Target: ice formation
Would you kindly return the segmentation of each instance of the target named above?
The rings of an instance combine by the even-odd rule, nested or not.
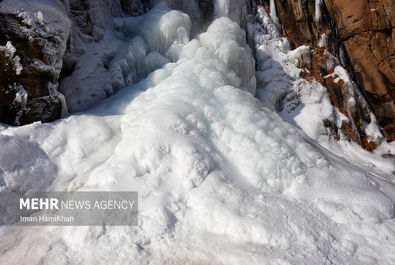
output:
[[[167,60],[174,61],[178,59],[178,54],[183,45],[188,42],[190,37],[191,23],[189,16],[179,11],[169,9],[162,1],[144,16],[116,18],[114,24],[104,5],[93,6],[91,12],[102,14],[102,17],[97,16],[100,27],[94,27],[94,29],[99,28],[99,32],[93,35],[99,36],[97,40],[91,40],[87,35],[82,33],[75,35],[74,44],[76,53],[71,56],[71,61],[76,61],[76,68],[81,70],[73,71],[71,75],[64,78],[61,83],[61,90],[65,95],[69,110],[73,113],[87,108],[118,91],[128,85],[136,83],[162,64],[149,64],[146,70],[143,61],[150,62],[154,54],[160,53],[163,57],[160,61]],[[115,27],[120,31],[115,33]],[[76,32],[81,30],[75,27]],[[149,54],[150,58],[144,59]]]
[[[14,84],[12,90],[16,91],[15,97],[11,105],[12,108],[19,108],[19,110],[16,116],[15,120],[15,124],[20,125],[20,119],[22,115],[23,112],[26,111],[27,107],[27,102],[28,94],[24,88],[23,86]]]
[[[173,0],[167,0],[166,2],[168,7],[175,10],[180,10],[184,13],[188,15],[191,20],[192,25],[191,26],[191,35],[194,36],[199,33],[201,32],[204,21],[203,21],[198,1],[193,1]]]
[[[251,53],[250,48],[246,43],[246,38],[245,33],[240,30],[240,25],[223,17],[214,21],[210,26],[207,31],[199,36],[200,41],[223,62],[224,62],[229,69],[234,71],[237,76],[242,80],[238,86],[246,89],[254,95],[256,90],[255,67],[255,61]]]
[[[15,55],[16,51],[16,48],[13,46],[11,41],[7,41],[6,45],[5,46],[1,46],[0,44],[0,51],[4,52],[6,56],[12,59],[13,60],[14,68],[15,71],[17,75],[20,75],[22,70],[23,70],[23,67],[20,62],[21,58],[17,55]]]
[[[328,38],[326,34],[324,33],[322,34],[321,34],[318,45],[318,47],[326,47],[328,44]]]
[[[271,19],[277,27],[279,24],[279,20],[277,16],[276,6],[275,4],[275,0],[270,0],[270,15]]]
[[[242,27],[245,25],[246,21],[247,10],[247,6],[246,1],[240,0],[216,0],[215,2],[214,0],[215,12],[215,16],[216,18],[223,17],[227,17]]]
[[[320,23],[322,17],[322,13],[321,9],[323,4],[322,0],[315,0],[315,21],[317,24]]]
[[[260,8],[260,18],[264,28],[258,24],[248,26],[255,31],[257,59],[258,99],[254,97],[254,60],[245,42],[245,32],[227,16],[217,17],[205,32],[190,40],[191,19],[184,13],[168,9],[162,1],[144,16],[118,19],[116,23],[127,39],[126,45],[117,43],[111,51],[111,69],[115,68],[111,86],[127,86],[116,94],[91,109],[50,124],[36,123],[19,128],[0,126],[0,142],[5,156],[0,156],[0,189],[23,193],[29,190],[113,190],[137,190],[139,194],[139,225],[135,227],[36,227],[0,228],[0,264],[19,264],[26,260],[33,264],[69,263],[74,264],[180,264],[394,264],[395,223],[393,163],[358,149],[361,158],[351,162],[332,153],[318,144],[313,136],[321,136],[315,120],[303,128],[312,138],[277,115],[276,103],[296,86],[300,88],[305,110],[298,104],[302,115],[330,116],[333,110],[323,87],[298,80],[295,59],[304,54],[305,47],[290,52],[288,43],[280,34],[264,9]]]

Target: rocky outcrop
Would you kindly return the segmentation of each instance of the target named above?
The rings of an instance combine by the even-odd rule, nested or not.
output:
[[[57,92],[58,81],[62,66],[62,58],[67,45],[71,24],[60,2],[53,1],[49,4],[14,1],[9,0],[0,2],[0,64],[5,67],[0,67],[0,122],[17,125],[30,123],[36,121],[51,121],[60,117],[65,110],[62,95]]]
[[[275,7],[282,26],[283,33],[288,39],[291,45],[291,48],[295,48],[304,45],[308,45],[312,47],[316,47],[320,39],[320,34],[325,33],[328,37],[329,42],[328,45],[332,51],[336,44],[335,31],[336,33],[335,26],[326,12],[322,12],[320,17],[315,16],[316,9],[315,6],[315,1],[307,0],[301,0],[297,1],[290,0],[286,1],[275,1]],[[267,1],[266,5],[269,9],[268,1]]]
[[[138,16],[152,8],[152,0],[99,0],[95,1],[81,0],[48,0],[32,1],[6,0],[0,2],[0,63],[5,66],[0,71],[0,122],[15,125],[27,124],[36,121],[48,122],[60,118],[62,114],[67,112],[66,102],[63,95],[58,90],[68,93],[76,93],[60,86],[59,83],[64,77],[69,76],[79,67],[78,63],[82,57],[86,63],[83,68],[89,68],[89,62],[94,65],[99,60],[102,72],[92,69],[92,73],[96,75],[95,80],[102,77],[107,78],[101,84],[111,81],[107,67],[113,50],[118,49],[117,42],[113,45],[105,38],[108,28],[114,27],[112,16]],[[86,49],[90,50],[90,43],[96,43],[108,41],[107,45],[97,45],[91,54],[87,54]],[[71,84],[72,88],[78,90],[80,86],[88,92],[91,87],[80,81],[79,85]],[[112,93],[97,95],[97,99],[105,98]],[[91,58],[99,57],[97,61],[92,63]],[[83,80],[88,79],[82,76]],[[81,96],[81,101],[85,100]]]
[[[302,68],[301,76],[310,81],[316,80],[326,87],[333,105],[338,109],[342,116],[341,121],[337,124],[329,120],[324,120],[324,124],[336,139],[340,139],[342,134],[348,140],[358,143],[367,150],[371,151],[377,148],[378,142],[382,140],[376,137],[368,134],[367,129],[367,125],[372,123],[371,111],[366,101],[361,94],[355,84],[350,78],[347,72],[340,64],[339,60],[330,53],[325,46],[317,46],[310,54],[311,57],[306,61],[300,60],[299,68]]]
[[[342,65],[348,69],[353,75],[354,80],[358,85],[383,127],[383,131],[388,140],[395,140],[393,129],[395,122],[395,35],[394,27],[395,21],[395,10],[393,1],[379,0],[363,0],[359,1],[345,0],[333,0],[317,1],[301,0],[297,1],[291,0],[275,0],[276,10],[284,33],[294,47],[307,44],[312,48],[316,48],[323,33],[327,38],[326,48],[339,59]],[[338,91],[330,95],[342,96],[342,91]],[[269,8],[269,1],[263,1],[267,8]],[[333,98],[334,102],[344,100],[339,98]]]
[[[348,0],[326,0],[325,3],[331,17],[336,21],[339,37],[342,41],[345,47],[346,52],[350,60],[350,65],[355,75],[355,79],[362,89],[373,110],[384,126],[384,132],[389,139],[395,140],[395,136],[390,129],[395,122],[395,33],[394,29],[395,25],[395,6],[393,1],[387,1],[383,0],[379,1],[365,0],[356,2]]]

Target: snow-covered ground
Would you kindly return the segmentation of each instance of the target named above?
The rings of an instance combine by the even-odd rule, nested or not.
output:
[[[128,69],[135,74],[151,69],[151,73],[136,84],[130,85],[91,109],[48,124],[36,123],[21,127],[0,126],[0,188],[24,193],[28,190],[55,191],[99,190],[139,192],[139,226],[132,227],[0,227],[0,264],[296,264],[395,264],[395,188],[394,161],[380,156],[395,147],[384,143],[376,153],[369,153],[350,143],[332,142],[324,134],[316,133],[320,122],[315,123],[317,108],[309,108],[308,100],[318,95],[307,94],[300,110],[286,122],[277,112],[274,102],[280,95],[276,93],[294,84],[295,52],[283,50],[283,54],[259,53],[259,49],[284,46],[265,23],[266,28],[256,29],[267,42],[257,46],[257,93],[259,100],[250,93],[255,91],[254,60],[245,41],[245,33],[223,13],[201,34],[190,40],[191,19],[180,11],[169,10],[162,1],[143,17],[118,19],[117,27],[130,39]],[[271,70],[278,87],[259,86],[269,74]],[[319,98],[313,104],[328,100],[320,87]],[[303,126],[311,117],[313,125]]]

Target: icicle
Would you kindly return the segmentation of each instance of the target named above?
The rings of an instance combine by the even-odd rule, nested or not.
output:
[[[246,28],[247,6],[246,1],[240,0],[215,0],[214,5],[214,14],[215,18],[224,17],[222,16],[227,17],[231,19],[233,21],[237,23],[244,29]]]
[[[61,117],[63,117],[67,115],[68,114],[68,110],[65,97],[62,93],[58,92],[57,96],[61,103],[62,108],[61,111]]]
[[[279,24],[279,21],[276,13],[276,9],[275,0],[270,0],[270,16],[276,26],[280,25]]]
[[[216,0],[215,3],[215,16],[217,17],[221,17],[223,16],[228,17],[229,13],[229,7],[230,3],[229,0]]]
[[[316,24],[320,23],[322,15],[321,12],[322,0],[315,0],[315,20]]]
[[[273,20],[276,16],[276,9],[275,2],[274,0],[270,0],[270,15]]]
[[[324,32],[322,35],[321,33],[320,39],[318,45],[319,47],[323,47],[327,46],[328,40],[327,36]]]
[[[256,91],[255,66],[255,61],[251,53],[250,48],[246,43],[246,35],[236,23],[232,23],[230,19],[226,17],[221,18],[217,19],[209,26],[208,31],[198,36],[200,41],[200,42],[207,48],[215,54],[217,58],[224,62],[226,66],[236,74],[240,79],[239,87],[243,87],[254,95]],[[224,41],[224,38],[230,38],[230,40]]]
[[[57,86],[55,84],[49,83],[48,82],[49,89],[49,93],[51,97],[58,98],[61,104],[61,117],[63,117],[68,114],[68,110],[65,97],[62,93],[57,90]],[[21,85],[22,94],[24,94],[24,90],[22,86]],[[24,104],[25,107],[26,105],[26,103],[22,103]],[[26,101],[27,103],[27,99],[26,97]],[[27,94],[26,95],[27,97]]]
[[[188,43],[190,39],[189,38],[189,34],[187,30],[183,27],[179,27],[177,30],[177,42],[181,44],[186,44]]]

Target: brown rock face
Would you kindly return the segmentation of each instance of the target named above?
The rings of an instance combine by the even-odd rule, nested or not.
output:
[[[314,48],[318,43],[320,38],[320,34],[324,33],[329,36],[333,35],[333,30],[334,26],[331,22],[329,17],[324,12],[322,17],[319,19],[320,23],[316,23],[315,10],[315,1],[306,0],[296,1],[289,0],[287,1],[279,1],[275,1],[276,5],[277,13],[283,27],[284,35],[287,36],[293,48],[303,45],[308,45]],[[330,42],[328,46],[333,47],[336,39],[332,37],[328,38]]]
[[[326,47],[316,47],[311,54],[311,59],[306,62],[300,61],[299,67],[303,69],[300,76],[309,81],[315,80],[319,82],[327,88],[330,97],[333,105],[344,115],[345,119],[340,124],[336,124],[328,120],[324,120],[324,124],[336,139],[340,139],[340,132],[347,140],[359,143],[361,146],[370,151],[374,150],[378,145],[374,140],[380,140],[367,135],[365,125],[371,123],[370,110],[365,100],[361,97],[355,84],[349,80],[343,80],[341,75],[336,70],[336,66],[340,65],[337,59],[328,51]]]
[[[339,59],[339,60],[353,75],[354,79],[383,127],[383,131],[388,140],[395,139],[392,128],[395,123],[395,33],[394,29],[395,21],[395,10],[394,1],[382,0],[324,0],[320,8],[320,14],[316,13],[315,1],[276,0],[276,9],[285,34],[294,46],[308,45],[314,49],[319,41],[319,36],[324,32],[328,37],[327,49]],[[269,1],[263,1],[267,7]]]
[[[393,1],[383,0],[361,0],[357,1],[349,0],[325,0],[325,4],[331,17],[336,23],[340,38],[344,40],[360,33],[368,31],[376,31],[391,30],[395,22],[395,16],[393,8]]]
[[[379,0],[371,1],[373,0],[354,1],[348,0],[326,0],[325,3],[328,9],[330,16],[336,21],[340,39],[343,41],[346,51],[351,63],[351,67],[355,75],[355,80],[360,86],[366,98],[384,127],[384,132],[389,140],[394,138],[393,132],[386,130],[387,125],[395,124],[395,33],[394,29],[395,23],[395,7],[393,1]]]
[[[62,58],[70,29],[70,22],[66,16],[62,17],[62,11],[54,8],[54,14],[40,13],[26,2],[14,9],[9,8],[10,4],[3,0],[0,4],[0,66],[0,111],[0,122],[15,125],[25,124],[37,121],[51,121],[60,117],[62,109],[61,95],[57,93],[58,80],[62,65]],[[63,8],[60,1],[59,9]]]

